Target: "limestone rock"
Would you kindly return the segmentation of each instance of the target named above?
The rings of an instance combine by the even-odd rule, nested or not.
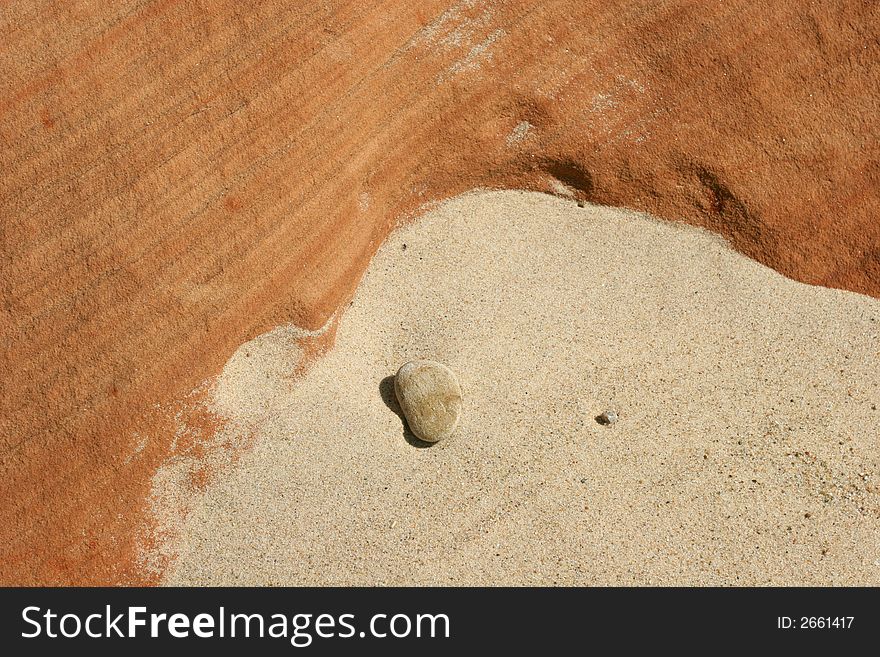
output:
[[[396,396],[412,433],[421,440],[432,443],[450,437],[457,427],[461,412],[462,402],[462,393],[455,374],[446,366],[433,360],[419,360],[406,363],[398,371],[394,379]]]

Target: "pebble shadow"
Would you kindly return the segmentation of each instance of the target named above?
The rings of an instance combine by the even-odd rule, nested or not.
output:
[[[406,441],[412,446],[418,448],[428,448],[434,445],[418,438],[413,434],[408,425],[405,417],[398,403],[394,389],[394,376],[390,375],[382,379],[379,385],[379,393],[385,405],[399,417],[402,423],[403,435]]]

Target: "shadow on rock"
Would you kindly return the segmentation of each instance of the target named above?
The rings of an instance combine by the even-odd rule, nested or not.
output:
[[[427,448],[433,446],[433,443],[423,441],[413,434],[399,405],[394,388],[394,375],[389,375],[382,379],[379,385],[379,393],[385,405],[399,417],[402,423],[403,435],[407,442],[412,446],[418,448]]]

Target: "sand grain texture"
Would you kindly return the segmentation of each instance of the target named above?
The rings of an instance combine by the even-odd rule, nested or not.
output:
[[[283,328],[241,346],[216,383],[229,424],[254,431],[254,447],[202,491],[187,489],[186,463],[175,459],[163,466],[154,482],[155,510],[169,531],[164,553],[175,556],[164,579],[168,584],[879,584],[880,580],[880,463],[877,440],[880,421],[880,302],[865,296],[795,283],[733,251],[717,236],[632,213],[522,192],[477,192],[453,199],[391,236],[374,258],[339,326],[335,347],[298,379],[286,375],[299,353],[284,346]],[[402,361],[435,357],[457,371],[468,405],[455,436],[424,450],[408,442],[388,378]],[[594,418],[609,406],[621,412],[616,424],[601,427]],[[269,400],[256,423],[253,399]]]

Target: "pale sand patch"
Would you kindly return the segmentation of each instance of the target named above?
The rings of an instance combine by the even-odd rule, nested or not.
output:
[[[476,192],[451,200],[393,234],[377,254],[340,323],[335,348],[298,381],[288,378],[295,349],[282,329],[241,347],[217,383],[217,409],[256,428],[256,445],[200,495],[181,487],[156,509],[161,517],[175,517],[174,498],[190,509],[167,551],[180,554],[167,572],[167,584],[876,584],[880,582],[880,449],[880,302],[861,295],[798,284],[732,251],[717,236],[632,213],[523,192]],[[384,403],[379,387],[405,360],[440,359],[458,372],[465,398],[461,424],[454,438],[425,450],[408,444],[400,418]],[[619,412],[619,422],[602,427],[594,417],[608,408]],[[155,481],[183,485],[160,472]]]

